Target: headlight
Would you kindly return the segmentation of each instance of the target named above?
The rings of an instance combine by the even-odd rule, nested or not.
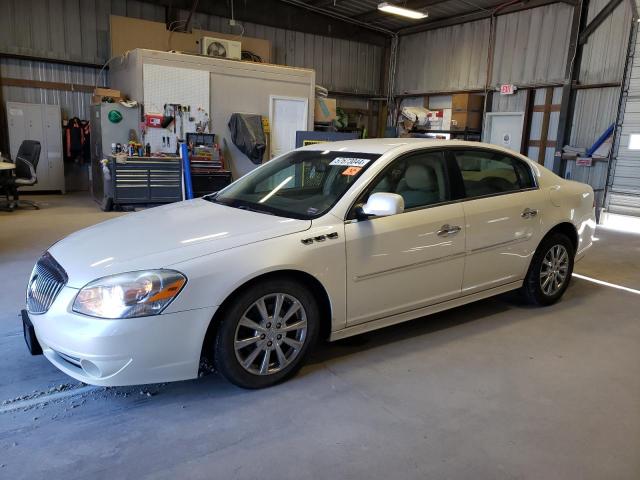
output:
[[[186,277],[177,271],[169,270],[152,270],[126,273],[100,278],[83,287],[77,295],[73,305],[74,312],[96,317],[112,319],[139,317],[159,314],[178,294],[186,282]]]

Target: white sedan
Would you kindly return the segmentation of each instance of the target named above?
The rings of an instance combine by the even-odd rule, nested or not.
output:
[[[24,336],[32,353],[43,353],[58,369],[88,384],[111,386],[184,380],[197,377],[201,358],[211,358],[219,372],[232,382],[246,388],[267,387],[294,375],[318,338],[334,340],[417,318],[518,288],[532,304],[549,305],[560,299],[569,284],[574,263],[591,245],[595,227],[594,194],[590,186],[563,179],[517,153],[488,144],[410,139],[378,139],[318,144],[290,152],[263,165],[216,194],[119,217],[75,233],[53,245],[36,263],[27,288],[27,308],[23,313]]]

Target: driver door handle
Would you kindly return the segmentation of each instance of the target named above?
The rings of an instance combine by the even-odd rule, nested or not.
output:
[[[538,214],[538,210],[535,209],[525,208],[521,215],[522,218],[530,218],[534,217]]]
[[[437,231],[437,235],[442,237],[446,237],[455,235],[460,232],[462,228],[459,226],[452,226],[448,224],[446,224],[441,227],[439,231]]]

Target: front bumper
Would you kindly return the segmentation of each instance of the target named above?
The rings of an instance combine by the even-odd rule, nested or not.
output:
[[[119,386],[184,380],[197,377],[203,340],[208,326],[217,308],[212,307],[145,317],[117,320],[98,319],[75,313],[70,309],[78,290],[64,286],[48,312],[38,315],[30,314],[37,338],[47,359],[66,374],[88,384],[104,386]]]

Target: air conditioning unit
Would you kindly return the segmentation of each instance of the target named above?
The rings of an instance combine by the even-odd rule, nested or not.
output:
[[[222,58],[234,59],[241,60],[241,42],[225,39],[210,37],[202,37],[200,42],[201,46],[201,53],[208,56]]]

